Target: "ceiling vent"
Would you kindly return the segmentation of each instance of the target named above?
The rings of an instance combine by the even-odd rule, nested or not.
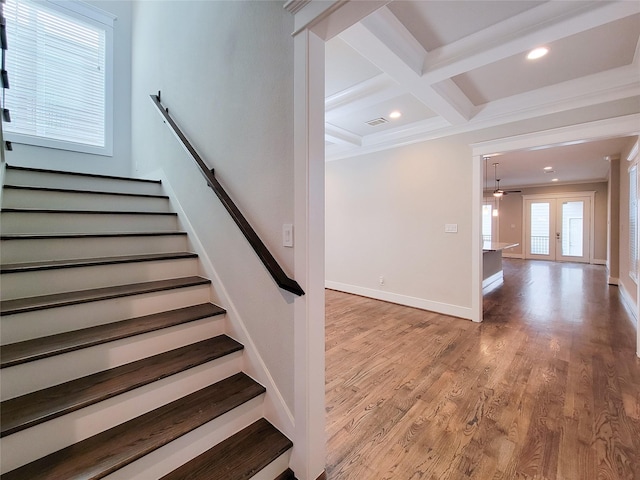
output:
[[[378,117],[380,118],[373,119],[366,122],[364,122],[370,126],[377,126],[386,123],[388,123],[388,120],[382,117]]]

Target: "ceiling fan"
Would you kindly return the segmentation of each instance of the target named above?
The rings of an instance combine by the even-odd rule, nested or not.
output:
[[[506,190],[500,189],[499,184],[500,180],[497,176],[497,167],[500,163],[493,163],[494,169],[495,188],[493,192],[493,196],[499,198],[510,193],[521,193],[521,190]]]

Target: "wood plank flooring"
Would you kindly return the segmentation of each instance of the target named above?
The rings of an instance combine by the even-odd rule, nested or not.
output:
[[[499,479],[544,480],[640,479],[640,362],[635,353],[635,332],[630,315],[619,301],[617,288],[606,284],[606,268],[599,266],[504,259],[505,282],[484,297],[485,320],[482,324],[329,290],[326,294],[327,479],[332,480]]]

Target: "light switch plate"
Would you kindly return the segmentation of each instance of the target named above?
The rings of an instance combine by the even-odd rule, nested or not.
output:
[[[286,247],[293,247],[293,225],[291,224],[283,224],[282,234],[283,238],[283,246]]]
[[[458,225],[456,224],[445,224],[445,233],[457,233],[458,231]]]

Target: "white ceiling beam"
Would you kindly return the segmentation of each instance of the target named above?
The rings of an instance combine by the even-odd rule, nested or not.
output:
[[[614,2],[549,2],[524,12],[497,24],[428,53],[423,66],[423,79],[430,84],[446,80],[458,75],[526,51],[538,45],[545,44],[621,19],[640,12],[640,2],[630,1],[616,1]]]
[[[386,7],[384,7],[360,21],[370,31],[392,52],[417,74],[422,75],[423,66],[427,53],[425,49],[394,14]]]
[[[400,87],[395,81],[383,73],[325,98],[325,113],[328,118],[338,115],[342,116],[371,106],[399,96],[405,93],[405,90]]]
[[[336,126],[329,123],[325,123],[325,140],[334,143],[339,144],[350,145],[359,147],[362,146],[362,137],[350,131],[341,128]]]
[[[517,119],[545,115],[612,101],[640,96],[640,80],[636,65],[628,65],[545,87],[539,89],[508,97],[475,107],[476,112],[471,123],[480,123],[494,119],[503,118]]]
[[[384,7],[375,12],[361,22],[344,31],[339,37],[401,85],[405,87],[408,91],[430,109],[454,125],[464,123],[468,120],[472,105],[460,91],[457,95],[454,102],[443,94],[454,92],[453,88],[439,88],[440,92],[422,79],[422,66],[427,53],[417,41],[398,20],[388,8]]]

